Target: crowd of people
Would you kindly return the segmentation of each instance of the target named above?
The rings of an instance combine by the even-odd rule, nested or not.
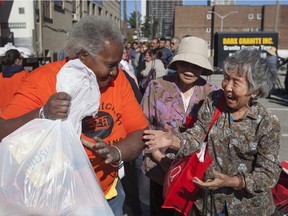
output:
[[[257,100],[268,95],[276,79],[275,67],[268,58],[261,58],[260,51],[253,49],[238,50],[234,55],[228,57],[224,63],[222,89],[201,77],[213,75],[213,68],[208,58],[208,47],[205,40],[194,36],[174,37],[170,40],[163,38],[153,38],[147,42],[130,42],[124,39],[119,28],[115,26],[109,18],[90,16],[86,16],[74,25],[69,33],[65,46],[66,58],[40,67],[27,74],[21,65],[21,54],[14,50],[7,51],[3,65],[0,82],[0,97],[0,140],[33,119],[42,118],[54,120],[67,118],[72,97],[64,92],[56,92],[57,73],[68,60],[78,59],[95,74],[100,90],[100,107],[96,116],[88,116],[83,119],[81,141],[93,168],[106,199],[115,216],[129,215],[158,216],[177,215],[176,211],[162,208],[163,199],[163,181],[168,168],[175,158],[189,155],[201,148],[212,117],[221,97],[225,97],[225,108],[207,136],[208,149],[213,161],[202,179],[196,178],[190,183],[213,190],[215,196],[217,213],[225,212],[229,215],[272,215],[275,208],[272,200],[271,189],[277,182],[281,168],[278,160],[279,150],[280,125],[277,117],[269,112]],[[200,193],[189,215],[202,215],[203,193]],[[151,69],[156,70],[156,77],[143,88],[143,84]]]

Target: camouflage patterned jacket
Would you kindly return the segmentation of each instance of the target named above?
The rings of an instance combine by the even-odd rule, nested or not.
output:
[[[208,150],[213,159],[212,163],[206,172],[205,179],[213,178],[212,169],[230,176],[240,174],[244,175],[246,187],[240,191],[233,188],[221,188],[214,191],[217,209],[220,213],[225,203],[226,202],[228,214],[233,216],[240,215],[258,215],[271,215],[274,211],[274,207],[271,189],[277,183],[281,169],[279,161],[280,135],[280,126],[279,121],[276,116],[267,111],[260,103],[255,102],[241,119],[235,120],[231,119],[227,107],[225,107],[219,118],[214,124],[208,135]],[[180,152],[184,155],[190,155],[200,146],[204,139],[212,117],[221,95],[222,90],[217,90],[208,96],[198,113],[198,119],[194,127],[179,135],[181,142]],[[197,208],[202,210],[202,193],[196,203]]]

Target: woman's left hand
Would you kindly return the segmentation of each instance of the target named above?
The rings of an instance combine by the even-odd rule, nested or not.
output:
[[[230,179],[230,178],[234,178],[227,175],[220,173],[213,169],[214,179],[209,179],[205,182],[201,181],[199,178],[195,177],[194,178],[192,181],[196,184],[201,187],[206,187],[212,190],[214,190],[218,189],[222,187],[227,187],[231,185],[229,185]]]

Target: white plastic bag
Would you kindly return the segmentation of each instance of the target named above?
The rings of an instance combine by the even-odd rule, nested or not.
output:
[[[67,120],[58,120],[34,119],[21,127],[3,139],[0,145],[0,216],[23,216],[27,215],[56,216],[111,216],[113,213],[108,204],[104,196],[79,137],[81,130],[81,119],[87,115],[95,115],[98,111],[100,99],[99,88],[94,73],[78,60],[71,60],[62,68],[57,77],[57,91],[64,91],[70,94],[72,98],[69,116]]]

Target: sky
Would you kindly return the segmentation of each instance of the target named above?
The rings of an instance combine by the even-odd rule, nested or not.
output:
[[[277,2],[278,1],[279,4],[283,4],[288,5],[288,0],[249,0],[235,0],[237,6],[238,5],[275,5]],[[127,8],[127,18],[129,18],[131,13],[135,11],[135,2],[137,2],[137,8],[140,13],[141,11],[141,0],[126,0]],[[207,4],[207,0],[184,0],[184,5],[205,5]],[[120,18],[123,19],[123,17]],[[122,1],[124,0],[120,0]],[[123,14],[122,12],[121,14]]]

